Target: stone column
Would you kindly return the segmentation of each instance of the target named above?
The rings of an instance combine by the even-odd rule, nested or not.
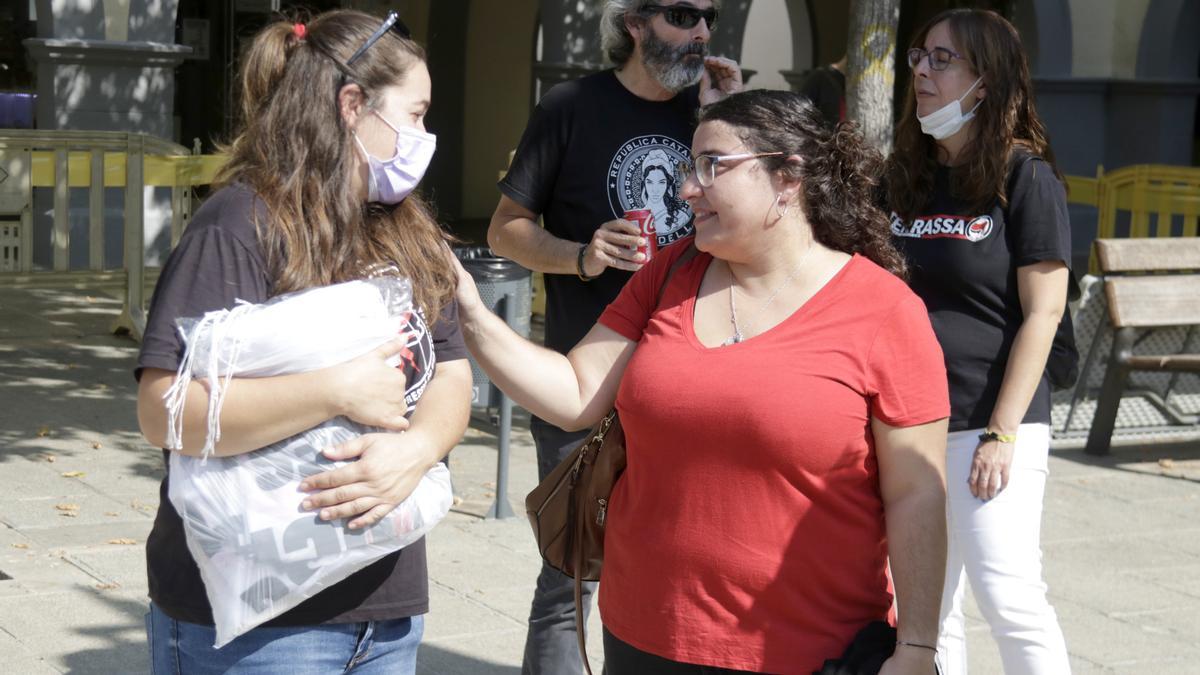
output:
[[[174,42],[174,25],[178,0],[106,0],[102,2],[37,0],[38,37],[23,41],[36,69],[38,100],[36,114],[37,126],[42,129],[76,129],[143,132],[167,139],[173,139],[174,70],[191,50]]]
[[[177,0],[36,0],[38,37],[23,41],[36,73],[36,126],[43,130],[78,130],[140,132],[173,141],[174,134],[175,69],[192,49],[174,43]],[[155,265],[163,261],[169,248],[171,209],[169,188],[145,189],[142,220],[147,265]],[[107,189],[104,196],[104,248],[106,260],[123,260],[125,204],[123,190]],[[88,266],[88,194],[73,194],[70,205],[70,269],[80,269]],[[34,234],[52,226],[50,194],[34,191]],[[48,265],[52,254],[40,236],[33,246],[34,263]]]

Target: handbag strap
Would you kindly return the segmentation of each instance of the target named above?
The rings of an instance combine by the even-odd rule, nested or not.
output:
[[[593,675],[587,655],[584,613],[583,615],[582,577],[580,566],[583,559],[583,525],[575,509],[576,500],[572,498],[569,502],[569,508],[572,512],[567,520],[575,524],[576,531],[574,536],[572,561],[573,563],[575,618],[578,647],[587,675]],[[671,279],[679,268],[695,257],[698,252],[694,244],[694,238],[689,238],[687,248],[671,266],[658,291],[655,309],[661,304],[664,293]],[[602,436],[597,442],[602,443]]]

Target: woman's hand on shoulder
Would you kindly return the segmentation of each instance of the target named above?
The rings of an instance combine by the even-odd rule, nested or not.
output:
[[[447,247],[444,253],[456,273],[457,279],[455,299],[459,310],[460,320],[469,320],[474,313],[480,311],[490,311],[484,306],[473,278],[465,269],[458,257]]]
[[[361,424],[396,431],[407,429],[406,377],[401,369],[389,364],[389,360],[401,353],[407,347],[404,337],[398,337],[353,360],[329,368],[330,396],[335,415],[341,415]]]

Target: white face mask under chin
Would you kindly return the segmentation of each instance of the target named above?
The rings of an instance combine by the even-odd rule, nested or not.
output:
[[[958,132],[966,123],[972,119],[982,100],[981,98],[972,109],[966,113],[962,114],[960,103],[983,80],[981,75],[960,97],[926,116],[916,115],[923,132],[937,140],[948,138]]]

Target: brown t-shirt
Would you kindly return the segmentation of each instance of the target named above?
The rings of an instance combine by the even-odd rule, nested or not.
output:
[[[231,307],[239,300],[258,304],[271,298],[271,283],[251,212],[258,205],[260,222],[265,222],[265,211],[247,186],[233,185],[217,191],[201,206],[163,268],[153,297],[135,374],[139,378],[144,367],[176,371],[183,355],[185,346],[176,327],[177,319]],[[292,626],[405,618],[429,611],[425,544],[423,539],[372,564],[271,621],[265,626]],[[173,619],[208,625],[214,622],[199,571],[188,550],[182,521],[168,498],[168,474],[160,488],[160,504],[146,548],[150,599]],[[415,363],[405,363],[410,392],[421,392],[435,370],[427,361],[440,362],[467,358],[457,319],[457,307],[452,303],[423,339],[432,343],[416,351]]]

